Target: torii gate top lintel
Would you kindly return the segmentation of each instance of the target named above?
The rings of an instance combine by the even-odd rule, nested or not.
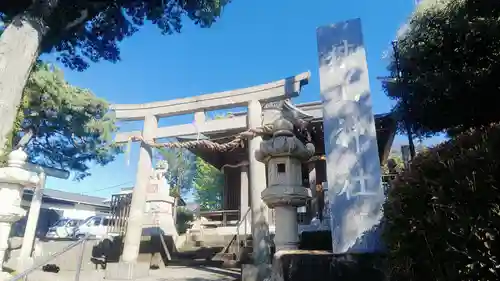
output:
[[[143,120],[145,115],[153,115],[157,117],[164,117],[174,115],[180,115],[200,110],[208,110],[231,107],[236,107],[244,105],[251,100],[271,100],[296,97],[300,93],[301,87],[308,84],[310,76],[310,72],[305,72],[300,74],[276,81],[255,86],[227,91],[171,100],[154,102],[141,104],[117,104],[110,106],[115,112],[117,120]]]
[[[264,102],[287,99],[298,96],[303,86],[308,84],[310,76],[310,72],[305,72],[297,75],[276,81],[246,88],[171,100],[139,104],[117,104],[110,106],[115,113],[116,119],[126,121],[143,120],[148,121],[148,139],[154,139],[167,138],[213,132],[227,130],[243,130],[247,128],[247,123],[246,116],[235,116],[229,120],[225,119],[215,120],[205,120],[205,111],[237,107],[242,106],[247,106],[250,101],[259,101]],[[195,113],[195,124],[189,124],[161,127],[157,127],[156,122],[151,120],[163,117]],[[131,137],[140,136],[144,136],[144,132],[136,131],[131,132],[121,132],[116,135],[115,142],[122,143],[129,141]]]

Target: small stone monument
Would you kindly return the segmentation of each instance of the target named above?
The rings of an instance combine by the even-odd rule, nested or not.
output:
[[[40,180],[37,173],[29,171],[25,168],[27,158],[27,154],[21,149],[18,149],[11,152],[8,156],[8,163],[6,167],[0,168],[0,264],[3,266],[5,254],[8,248],[8,241],[11,228],[13,223],[25,216],[26,212],[20,207],[22,198],[23,190],[26,187],[33,187],[37,185]],[[6,280],[12,277],[9,273],[2,271],[0,274],[0,280]]]
[[[297,207],[304,206],[309,198],[308,192],[302,185],[302,163],[312,157],[315,151],[314,145],[310,144],[305,145],[293,134],[293,124],[288,120],[281,118],[274,121],[272,126],[273,134],[270,139],[262,142],[260,147],[255,156],[258,161],[263,162],[267,164],[268,177],[268,186],[261,194],[263,200],[269,207],[275,209],[276,230],[275,239],[276,251],[297,249],[299,240],[298,232],[297,211]]]
[[[144,225],[145,231],[149,230],[158,231],[164,235],[171,236],[174,242],[179,237],[174,223],[173,213],[175,198],[170,195],[170,187],[166,181],[166,174],[168,171],[168,163],[165,161],[158,161],[151,177],[146,200],[146,204],[147,220]]]

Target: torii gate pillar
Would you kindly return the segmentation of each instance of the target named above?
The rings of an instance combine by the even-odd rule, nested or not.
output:
[[[127,225],[126,234],[124,242],[124,247],[122,257],[122,262],[130,264],[134,264],[137,260],[142,233],[142,227],[144,219],[144,211],[147,194],[147,189],[152,171],[152,148],[145,143],[141,143],[139,157],[135,186],[134,186],[130,212]],[[143,137],[145,141],[154,141],[154,135],[157,128],[158,120],[156,116],[150,115],[145,118],[143,133]]]

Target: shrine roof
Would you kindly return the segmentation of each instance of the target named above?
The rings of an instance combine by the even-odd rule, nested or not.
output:
[[[306,129],[302,129],[296,128],[296,133],[298,137],[306,141],[308,132],[311,136],[312,142],[316,147],[317,154],[324,154],[323,111],[323,106],[321,101],[316,101],[294,105],[299,109],[314,117]],[[383,163],[387,157],[393,142],[396,130],[396,122],[391,113],[374,114],[379,150],[379,154]],[[239,148],[229,153],[219,153],[195,149],[191,151],[216,167],[219,168],[226,164],[235,164],[242,161],[247,160],[247,153],[246,148]],[[227,131],[217,132],[202,135],[201,138],[212,139],[216,139],[217,142],[223,143],[231,140],[236,135],[243,130],[225,130]],[[237,116],[244,116],[248,113],[245,111],[232,113],[226,118],[233,118]],[[185,136],[177,138],[180,140],[193,140],[201,137],[193,135],[194,136]]]

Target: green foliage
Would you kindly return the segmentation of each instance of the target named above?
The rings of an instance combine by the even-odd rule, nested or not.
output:
[[[399,155],[389,155],[389,157],[387,161],[382,167],[382,171],[383,175],[386,175],[393,174],[394,170],[399,171],[401,171],[404,167],[404,163],[402,159]]]
[[[189,223],[193,221],[194,221],[194,215],[191,211],[186,208],[182,207],[178,207],[177,209],[176,218],[176,227],[179,234],[182,234],[186,232],[189,227]]]
[[[34,136],[26,148],[30,161],[37,164],[73,171],[77,180],[89,175],[89,163],[104,165],[115,159],[116,154],[120,152],[120,148],[112,144],[112,134],[116,129],[113,116],[108,113],[108,105],[106,101],[96,97],[88,90],[69,85],[65,80],[62,71],[48,64],[39,63],[31,73],[23,95],[23,102],[20,108],[13,135],[9,142],[10,146],[23,130],[30,129],[34,131]]]
[[[222,208],[222,192],[224,184],[224,176],[219,170],[190,152],[182,149],[158,149],[159,154],[159,158],[167,161],[169,165],[167,176],[167,181],[171,189],[171,196],[180,197],[188,196],[192,190],[196,201],[202,210],[218,210]]]
[[[186,195],[191,191],[193,178],[194,174],[195,174],[194,155],[188,151],[183,149],[170,149],[163,148],[159,149],[158,148],[159,158],[167,161],[168,165],[168,170],[166,175],[167,181],[170,187],[170,191],[171,195],[178,198]]]
[[[41,51],[46,52],[57,51],[60,61],[72,69],[83,70],[89,66],[89,61],[96,62],[103,60],[114,62],[120,61],[119,42],[136,33],[147,20],[157,26],[162,34],[173,34],[181,31],[183,20],[187,18],[202,27],[209,27],[220,17],[222,10],[229,0],[191,0],[175,1],[171,0],[155,1],[143,1],[122,0],[118,1],[106,0],[99,1],[91,0],[51,0],[52,8],[48,6],[45,0],[18,0],[14,1],[0,1],[0,21],[10,23],[14,17],[20,14],[27,13],[31,18],[43,19],[42,23],[49,27],[48,32],[43,38]]]
[[[446,132],[452,135],[495,122],[500,121],[500,112],[497,108],[500,98],[497,94],[500,89],[500,49],[500,2],[479,0],[426,0],[418,11],[414,13],[409,23],[407,32],[398,39],[401,72],[403,80],[399,85],[388,82],[385,86],[388,96],[398,101],[395,111],[399,112],[401,116],[406,115],[417,135],[426,136],[441,132]],[[408,97],[409,114],[403,108],[403,95]],[[393,76],[397,74],[394,58],[389,68]]]
[[[465,133],[443,144],[419,154],[412,162],[411,169],[402,173],[392,183],[384,209],[385,218],[384,237],[387,245],[393,280],[500,280],[500,246],[499,242],[500,226],[500,157],[500,124]]]
[[[222,200],[224,181],[224,175],[219,170],[203,160],[199,156],[196,159],[196,173],[194,177],[195,198],[196,202],[200,205],[200,210],[220,210],[222,207]]]
[[[192,191],[196,201],[200,206],[200,210],[220,210],[222,207],[222,194],[224,183],[224,175],[216,168],[206,162],[201,158],[184,149],[164,149],[158,149],[159,154],[159,158],[167,161],[169,165],[167,176],[167,181],[171,188],[171,195],[177,197],[181,196],[185,197]],[[212,119],[219,119],[224,118],[230,114],[217,115]]]

